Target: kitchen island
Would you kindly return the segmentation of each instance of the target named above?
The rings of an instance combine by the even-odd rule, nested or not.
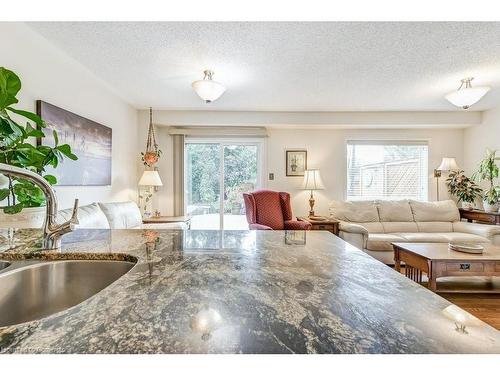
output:
[[[454,323],[443,311],[451,303],[413,282],[328,232],[268,231],[88,230],[78,230],[65,236],[61,251],[49,252],[39,250],[42,235],[40,230],[3,230],[0,234],[0,259],[43,259],[52,260],[75,259],[130,261],[137,263],[130,271],[109,286],[77,306],[36,321],[0,328],[0,353],[500,353],[500,333],[484,323],[468,327],[468,335],[457,331]]]

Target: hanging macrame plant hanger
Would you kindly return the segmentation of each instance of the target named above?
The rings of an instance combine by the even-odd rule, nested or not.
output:
[[[147,140],[146,149],[144,153],[142,153],[142,159],[145,165],[149,167],[153,167],[158,161],[161,154],[161,150],[159,150],[158,145],[156,141],[155,132],[152,120],[152,106],[149,109],[149,124]]]

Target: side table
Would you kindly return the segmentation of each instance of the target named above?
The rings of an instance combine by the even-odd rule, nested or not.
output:
[[[165,223],[175,223],[182,222],[186,224],[188,229],[190,229],[191,221],[191,216],[158,216],[160,217],[156,217],[144,218],[142,220],[144,224]]]
[[[311,230],[321,230],[328,231],[332,233],[337,236],[338,236],[339,227],[339,223],[337,220],[326,217],[322,217],[325,219],[323,220],[315,220],[305,216],[299,216],[296,220],[309,222],[312,225]]]

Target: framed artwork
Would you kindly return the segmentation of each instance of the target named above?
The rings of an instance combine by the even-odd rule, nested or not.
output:
[[[286,150],[286,176],[304,176],[305,172],[307,168],[307,150]]]
[[[74,154],[78,156],[78,160],[74,161],[65,159],[56,169],[47,168],[47,172],[54,175],[58,181],[57,186],[86,186],[93,185],[100,186],[111,185],[112,149],[112,129],[108,127],[38,99],[36,103],[37,113],[48,125],[43,130],[45,137],[37,140],[39,144],[54,146],[55,142],[53,135],[53,130],[57,131],[60,144],[69,144]]]

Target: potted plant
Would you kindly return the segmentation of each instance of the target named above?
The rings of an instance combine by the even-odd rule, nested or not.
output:
[[[37,115],[31,112],[13,108],[12,105],[18,103],[17,95],[21,88],[21,81],[15,73],[3,67],[0,67],[0,163],[3,163],[27,169],[42,175],[50,184],[55,185],[57,181],[56,177],[46,172],[46,166],[56,168],[65,157],[75,161],[78,157],[73,154],[68,144],[59,144],[57,133],[53,132],[55,147],[50,147],[46,145],[36,145],[36,139],[44,136],[42,129],[48,125]],[[0,201],[7,203],[0,207],[4,214],[12,215],[21,213],[22,209],[39,211],[45,204],[45,197],[40,188],[28,180],[7,176],[2,176],[0,191]],[[22,125],[11,117],[12,113],[17,118],[24,118],[26,125]],[[5,221],[12,223],[17,220],[12,218]]]
[[[479,164],[478,169],[473,175],[472,178],[478,182],[485,181],[489,181],[489,189],[484,192],[483,199],[484,210],[488,212],[495,212],[499,210],[500,186],[495,185],[494,181],[499,175],[499,169],[496,163],[500,158],[496,156],[496,150],[487,149],[486,156]]]
[[[482,190],[477,184],[465,175],[463,169],[458,171],[452,171],[449,176],[446,180],[446,184],[450,193],[458,198],[458,202],[462,204],[462,208],[469,209],[473,209],[475,200],[481,196]]]

